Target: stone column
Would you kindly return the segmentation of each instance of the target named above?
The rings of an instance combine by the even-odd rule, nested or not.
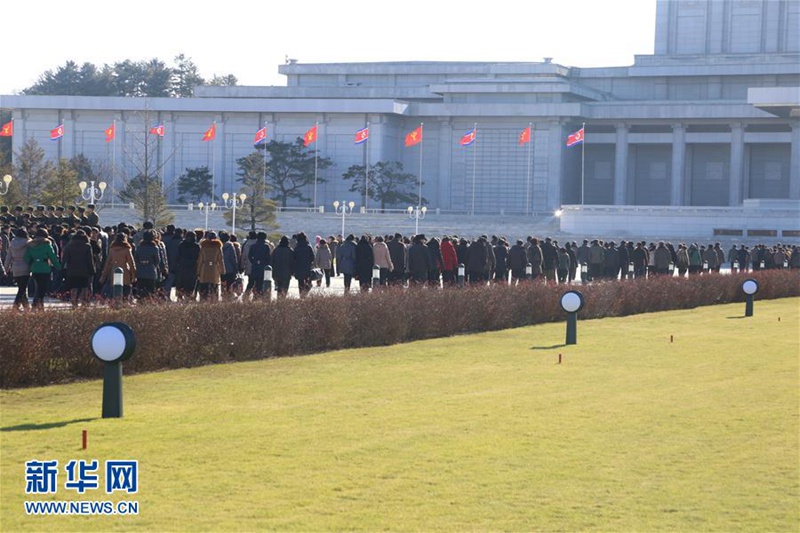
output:
[[[617,124],[616,129],[615,162],[614,179],[614,205],[625,205],[627,201],[628,145],[628,126],[625,124]]]
[[[744,143],[743,125],[740,123],[731,124],[730,166],[729,201],[729,206],[738,206],[742,203],[743,181]]]
[[[791,144],[790,165],[789,188],[789,199],[800,200],[800,121],[794,121],[791,125]]]
[[[683,124],[673,124],[673,131],[672,162],[671,189],[670,206],[680,206],[684,204],[684,176],[685,154],[685,141],[686,129]]]

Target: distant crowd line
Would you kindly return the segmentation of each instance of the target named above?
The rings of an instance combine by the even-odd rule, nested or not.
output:
[[[268,290],[274,289],[280,298],[287,295],[292,278],[296,278],[301,298],[307,295],[314,285],[330,287],[332,277],[342,276],[346,293],[356,280],[360,291],[369,291],[374,285],[446,288],[460,284],[517,283],[529,280],[563,284],[664,275],[688,276],[716,272],[727,264],[733,272],[766,269],[800,268],[800,248],[781,244],[752,246],[735,245],[724,251],[718,242],[705,245],[662,242],[583,240],[582,244],[532,237],[510,243],[505,237],[484,235],[473,239],[451,235],[428,238],[424,235],[346,235],[309,238],[303,233],[281,237],[273,244],[265,232],[251,231],[241,244],[236,235],[225,231],[188,230],[169,226],[157,229],[148,221],[139,229],[125,223],[101,227],[92,209],[90,221],[71,213],[67,221],[0,219],[0,277],[4,284],[18,287],[13,308],[21,310],[31,308],[42,308],[46,296],[70,301],[73,307],[109,301],[113,295],[114,271],[121,268],[122,302],[259,299],[268,296]]]

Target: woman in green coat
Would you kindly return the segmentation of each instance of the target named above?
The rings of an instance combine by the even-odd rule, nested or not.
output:
[[[43,308],[44,297],[48,293],[51,274],[51,270],[53,267],[57,270],[61,270],[61,265],[56,255],[46,229],[41,228],[36,231],[35,237],[31,242],[27,248],[24,257],[24,261],[30,265],[31,273],[34,278],[36,288],[33,303],[33,308]]]

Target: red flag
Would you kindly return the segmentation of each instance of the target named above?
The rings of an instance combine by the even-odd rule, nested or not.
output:
[[[266,139],[267,135],[267,127],[265,126],[257,131],[255,135],[253,143],[258,144]]]
[[[475,141],[477,136],[477,131],[475,126],[473,129],[463,135],[460,141],[460,146],[467,146],[471,144]]]
[[[356,144],[360,144],[366,141],[369,137],[369,128],[367,127],[362,129],[361,129],[356,132],[355,137],[354,143]]]
[[[529,126],[523,130],[520,134],[518,138],[518,145],[520,146],[527,143],[530,143],[531,139],[531,127]]]
[[[422,141],[422,126],[419,127],[407,134],[405,138],[405,146],[408,147],[418,144]]]
[[[113,122],[112,125],[108,127],[105,131],[106,139],[105,137],[105,142],[109,142],[113,140],[115,137],[115,125]]]
[[[165,133],[165,129],[163,124],[160,124],[160,125],[150,128],[149,133],[152,134],[158,135],[160,137],[164,137]]]
[[[313,143],[317,140],[317,126],[316,124],[308,130],[304,136],[304,146],[308,146]]]
[[[212,140],[214,140],[216,135],[216,123],[213,123],[211,127],[204,133],[202,140],[204,142]]]
[[[584,126],[581,129],[574,133],[569,135],[567,139],[566,146],[569,147],[584,142]]]
[[[53,140],[58,140],[63,137],[64,133],[64,124],[60,124],[60,125],[50,131],[50,139]]]
[[[2,128],[0,128],[0,137],[8,137],[13,136],[13,120],[7,123],[2,125]]]

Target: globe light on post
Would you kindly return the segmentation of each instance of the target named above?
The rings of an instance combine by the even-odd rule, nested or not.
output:
[[[457,282],[459,287],[463,287],[465,282],[465,266],[462,262],[458,264],[457,275]]]
[[[123,414],[122,369],[122,362],[132,357],[136,347],[135,335],[130,327],[123,323],[114,322],[101,324],[92,334],[90,343],[91,349],[95,357],[104,363],[102,418],[121,418]]]
[[[584,299],[582,294],[578,291],[568,291],[561,296],[560,303],[561,307],[567,314],[566,343],[568,345],[577,344],[577,312],[581,310],[584,306]]]
[[[107,185],[105,182],[101,181],[95,187],[95,181],[91,180],[88,186],[86,181],[80,181],[78,185],[81,192],[81,197],[90,204],[94,204],[102,198]]]
[[[419,233],[419,220],[424,219],[427,212],[427,207],[424,206],[420,207],[409,206],[407,209],[407,213],[410,219],[415,220],[415,235]]]
[[[355,202],[351,201],[348,203],[344,202],[334,201],[333,203],[334,209],[336,213],[342,215],[342,228],[341,233],[344,237],[345,233],[345,216],[353,213]]]
[[[753,316],[754,299],[754,295],[758,292],[759,287],[758,282],[754,279],[750,278],[743,281],[742,285],[742,289],[746,296],[746,303],[745,316],[749,317]]]
[[[10,185],[11,181],[12,183],[13,177],[9,174],[5,174],[7,175],[4,175],[2,180],[2,184],[0,184],[0,195],[4,195],[8,193]]]
[[[236,221],[236,210],[243,207],[247,196],[246,194],[242,193],[237,196],[231,196],[226,192],[222,194],[223,205],[227,208],[232,210],[231,235],[235,233]]]
[[[273,274],[273,270],[271,266],[267,265],[264,270],[263,285],[263,289],[267,300],[270,300],[272,295],[272,288],[273,280],[272,276]]]

